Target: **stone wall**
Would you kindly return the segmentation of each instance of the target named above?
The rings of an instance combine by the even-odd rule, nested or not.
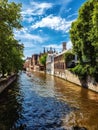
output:
[[[12,75],[12,76],[7,77],[9,78],[1,79],[0,82],[0,94],[4,89],[5,91],[5,87],[6,88],[16,79],[16,75]]]
[[[66,76],[64,70],[63,72],[57,71],[56,72],[55,70],[54,75],[63,79],[66,79]]]
[[[75,76],[77,75],[71,73],[70,71],[66,70],[65,71],[65,79],[76,84],[81,86],[81,83],[78,77],[79,76]]]
[[[59,73],[53,74],[56,76],[64,79],[78,85],[89,89],[93,91],[98,92],[98,83],[96,83],[94,79],[90,77],[88,77],[86,81],[79,79],[79,77],[67,70],[66,69],[64,73],[63,74],[63,75]]]

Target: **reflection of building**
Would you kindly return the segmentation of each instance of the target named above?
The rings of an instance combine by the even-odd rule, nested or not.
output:
[[[46,64],[46,73],[51,74],[53,75],[54,73],[54,58],[56,55],[54,52],[53,54],[49,54],[47,55]]]

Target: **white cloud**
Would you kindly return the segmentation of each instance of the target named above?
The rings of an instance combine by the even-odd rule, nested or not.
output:
[[[35,7],[34,10],[35,11],[37,11],[41,13],[41,15],[44,11],[45,10],[51,8],[53,6],[52,3],[43,3],[31,2],[31,5]]]
[[[20,31],[17,31],[17,33],[27,33],[28,32],[28,28],[27,27],[23,27]]]
[[[51,47],[57,49],[61,49],[62,47],[61,43],[60,45],[54,44],[50,44],[45,46],[46,48],[50,48]]]
[[[68,5],[71,1],[72,3],[72,0],[60,0],[56,2],[57,5],[61,5],[61,6],[58,16],[59,14],[59,16],[65,12],[65,8],[66,10]]]
[[[51,15],[48,16],[44,18],[40,21],[36,23],[34,23],[36,24],[31,26],[33,27],[31,28],[36,29],[40,27],[46,27],[59,31],[68,32],[70,28],[71,24],[73,21],[74,20],[70,21],[67,21],[63,18]]]
[[[28,22],[29,23],[33,22],[34,20],[34,18],[30,16],[28,17],[25,16],[23,19],[23,20]]]
[[[65,6],[69,4],[72,0],[59,0],[61,1],[56,1],[56,4],[64,5]]]
[[[31,42],[27,41],[29,42],[25,41],[27,42],[24,42],[24,47],[26,48],[30,48],[35,47],[35,44]]]
[[[62,44],[63,43],[59,44],[50,44],[43,47],[50,48],[51,46],[54,50],[54,48],[58,51],[62,51],[62,47],[63,49]],[[72,47],[72,42],[69,40],[66,44],[67,49],[71,49]]]
[[[26,42],[31,42],[29,41],[36,43],[42,43],[48,39],[43,37],[42,37],[38,35],[31,34],[27,32],[20,31],[16,31],[15,33],[15,37],[23,42],[28,41]]]
[[[25,58],[24,59],[28,58],[26,57],[31,57],[34,51],[32,50],[34,49],[29,49],[25,48],[24,50],[24,54]]]
[[[24,18],[27,14],[29,16],[33,15],[34,16],[39,15],[43,15],[47,9],[52,8],[53,4],[52,6],[52,3],[44,3],[46,2],[42,3],[36,2],[31,2],[31,6],[23,11],[22,10],[22,15]]]
[[[24,18],[25,16],[26,15],[30,16],[34,14],[33,11],[33,9],[29,8],[27,9],[22,11],[21,13]]]
[[[76,12],[70,15],[68,15],[67,19],[70,18],[74,17],[72,16],[77,16],[79,14]]]
[[[66,13],[71,11],[72,9],[73,8],[68,8],[70,9],[65,10]]]
[[[14,32],[14,36],[17,38],[22,36],[20,35],[23,35],[27,33],[28,33],[28,29],[29,28],[25,27],[20,30],[15,29]]]
[[[69,41],[67,43],[67,49],[71,49],[72,47],[72,43],[73,42]]]

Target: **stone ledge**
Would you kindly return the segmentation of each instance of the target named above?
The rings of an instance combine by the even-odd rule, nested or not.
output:
[[[16,78],[16,77],[15,73],[14,75],[9,76],[6,78],[1,78],[0,81],[0,93],[4,91]]]

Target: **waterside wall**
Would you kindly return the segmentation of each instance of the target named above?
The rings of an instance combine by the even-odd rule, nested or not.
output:
[[[86,88],[87,88],[93,91],[98,92],[98,83],[95,82],[94,78],[90,77],[87,78],[87,80],[82,80],[76,75],[72,73],[68,70],[64,70],[66,71],[62,74],[63,73],[55,73],[54,75],[61,78],[71,82],[78,85],[83,87]]]
[[[0,79],[0,93],[4,91],[16,78],[16,75],[13,75],[6,78],[2,79]]]

